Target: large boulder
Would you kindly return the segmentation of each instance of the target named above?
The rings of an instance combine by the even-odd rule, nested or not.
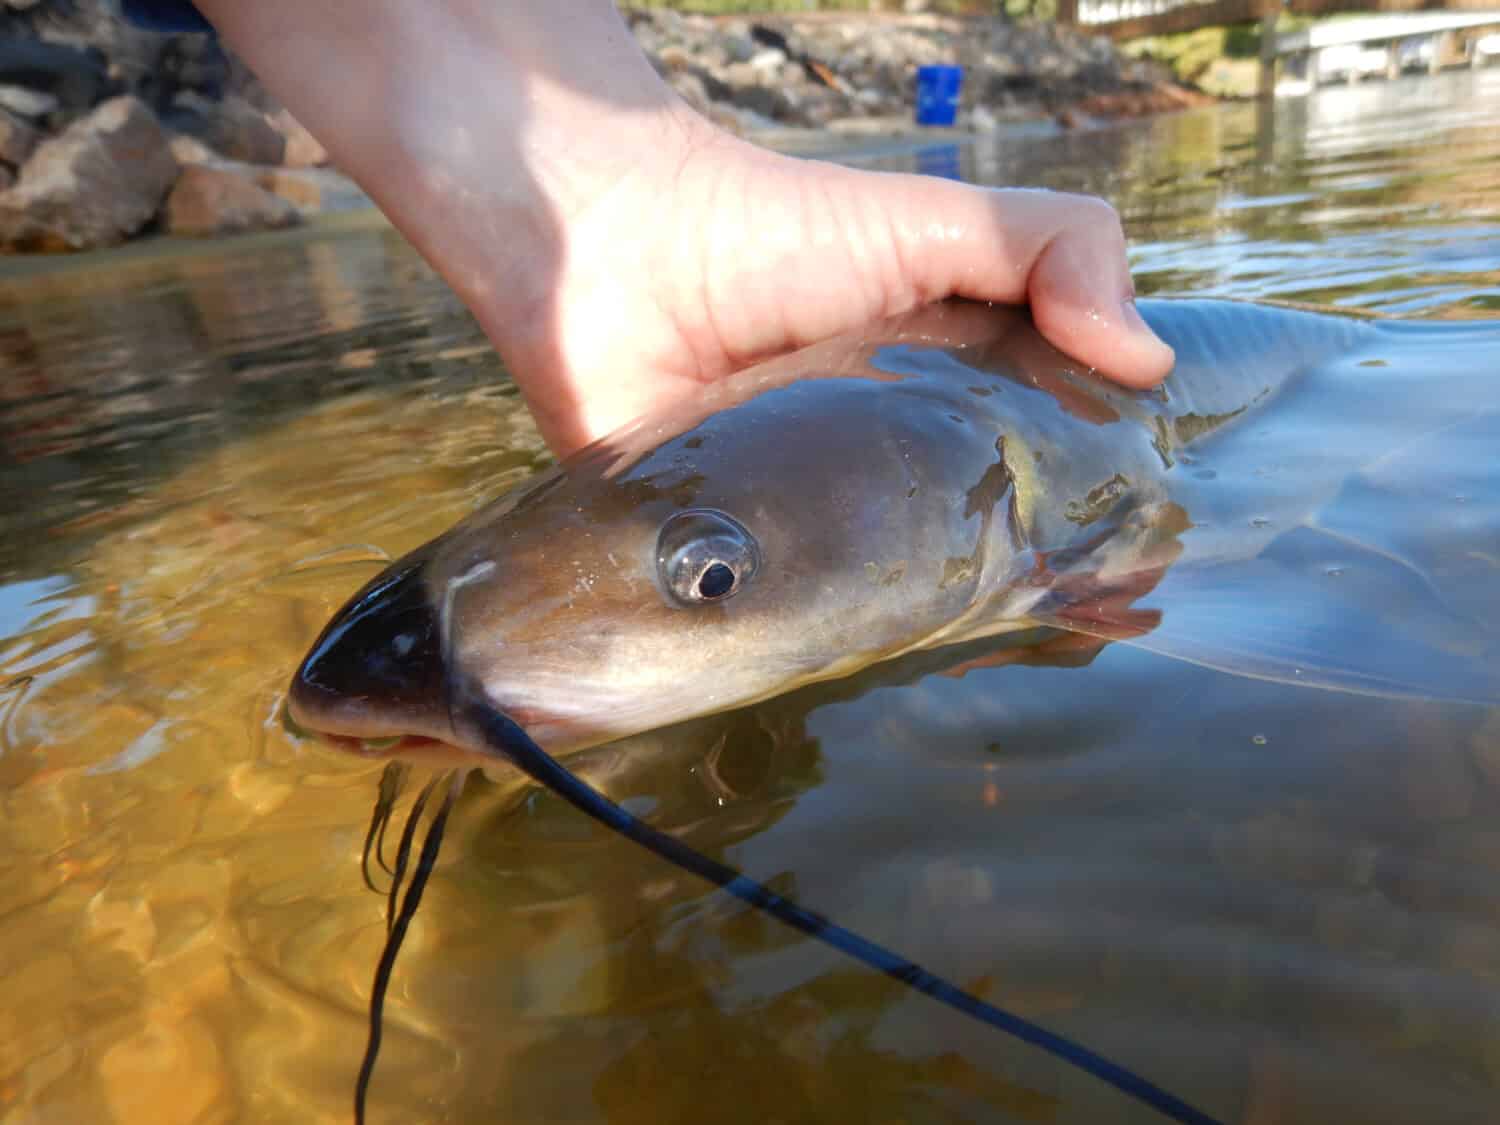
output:
[[[123,96],[107,100],[60,135],[38,145],[13,186],[0,194],[0,248],[15,251],[62,251],[87,249],[117,244],[152,220],[179,170],[166,136],[150,110],[135,97]]]
[[[266,190],[235,169],[205,165],[192,165],[183,169],[167,200],[164,213],[164,225],[169,234],[207,236],[292,226],[301,221],[301,214],[290,202]]]
[[[196,137],[218,153],[235,160],[258,165],[277,165],[282,164],[286,148],[286,138],[263,112],[242,97],[231,95],[220,101],[213,101],[193,92],[183,91],[174,96],[171,108],[164,115],[165,123],[176,131]]]

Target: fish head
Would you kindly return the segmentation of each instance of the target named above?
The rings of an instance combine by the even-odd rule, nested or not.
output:
[[[336,616],[297,673],[290,697],[293,718],[304,727],[358,739],[431,738],[484,754],[483,740],[460,718],[473,699],[504,713],[550,751],[564,752],[757,701],[815,680],[833,678],[931,642],[1018,565],[1002,451],[986,421],[922,375],[892,374],[864,361],[822,373],[768,371],[736,377],[684,413],[649,419],[591,447],[478,512],[378,576]]]

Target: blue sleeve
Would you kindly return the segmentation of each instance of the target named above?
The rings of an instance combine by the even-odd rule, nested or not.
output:
[[[126,22],[146,30],[169,33],[192,32],[213,32],[213,28],[199,12],[191,0],[120,0],[121,13]]]

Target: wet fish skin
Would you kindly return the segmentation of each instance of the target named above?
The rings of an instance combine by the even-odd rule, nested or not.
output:
[[[1143,310],[1179,349],[1179,367],[1159,393],[1133,394],[1077,370],[1014,314],[945,305],[759,368],[663,409],[489,506],[377,577],[333,620],[296,676],[290,702],[302,725],[352,737],[424,736],[508,762],[611,829],[855,959],[1102,1079],[1173,1120],[1212,1122],[1207,1115],[1110,1060],[988,1004],[683,845],[602,796],[548,755],[719,712],[903,654],[910,663],[947,657],[964,642],[1044,624],[1107,640],[1193,538],[1192,562],[1213,569],[1210,598],[1176,621],[1185,589],[1170,579],[1175,656],[1211,665],[1227,652],[1241,674],[1268,676],[1266,659],[1344,690],[1407,688],[1465,675],[1492,635],[1453,632],[1445,597],[1418,568],[1373,544],[1365,549],[1356,618],[1387,592],[1409,594],[1410,575],[1437,599],[1416,614],[1441,634],[1436,665],[1403,684],[1410,663],[1357,659],[1353,667],[1308,668],[1297,613],[1327,612],[1328,589],[1316,580],[1279,615],[1252,596],[1253,628],[1213,647],[1244,606],[1225,607],[1225,583],[1271,570],[1270,596],[1320,562],[1318,507],[1344,485],[1346,470],[1390,469],[1436,438],[1473,443],[1500,412],[1481,403],[1412,411],[1406,427],[1351,425],[1329,444],[1343,455],[1307,475],[1306,440],[1281,433],[1270,460],[1291,485],[1250,491],[1292,518],[1201,536],[1189,517],[1244,491],[1195,488],[1177,467],[1182,449],[1246,418],[1304,371],[1369,344],[1380,331],[1354,320],[1185,302]],[[380,1043],[380,1013],[391,968],[435,854],[460,776],[454,773],[376,972],[370,1037],[355,1094],[359,1117]],[[1343,382],[1315,379],[1343,413],[1368,382]],[[1500,692],[1480,675],[1471,696],[1492,703]],[[1360,652],[1400,648],[1394,637],[1376,636]],[[1261,652],[1235,649],[1248,636]]]
[[[1216,302],[1145,304],[1147,313],[1181,328],[1188,358],[1157,392],[1130,392],[1079,368],[1042,339],[1022,312],[961,303],[940,304],[753,369],[674,403],[590,447],[470,517],[377,577],[334,619],[296,675],[290,698],[293,716],[303,727],[362,739],[416,734],[485,754],[481,738],[453,724],[446,694],[456,673],[556,754],[745,704],[905,653],[1046,623],[1035,612],[1050,592],[1050,567],[1073,551],[1075,569],[1125,578],[1153,564],[1152,542],[1176,534],[1169,483],[1176,451],[1269,399],[1284,381],[1371,330],[1361,322]],[[663,525],[683,511],[724,512],[753,534],[761,563],[740,589],[720,602],[684,606],[668,589],[657,558]]]

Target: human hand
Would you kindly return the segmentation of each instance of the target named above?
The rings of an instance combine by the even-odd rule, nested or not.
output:
[[[1098,199],[1042,191],[988,190],[936,178],[868,172],[773,154],[689,120],[666,147],[568,216],[562,265],[539,315],[508,314],[492,331],[508,340],[511,365],[550,444],[564,455],[648,410],[656,399],[683,385],[720,378],[756,361],[950,295],[1006,303],[1029,302],[1037,328],[1059,349],[1126,385],[1147,386],[1167,374],[1174,357],[1136,313],[1121,228],[1113,209]]]
[[[1166,375],[1173,356],[1136,315],[1118,219],[1100,200],[1046,192],[989,190],[935,178],[875,173],[777,155],[727,135],[691,111],[653,70],[610,0],[541,5],[528,0],[365,0],[354,6],[306,4],[305,0],[198,0],[199,5],[270,87],[375,199],[474,312],[518,381],[551,447],[562,456],[641,414],[673,389],[724,376],[755,361],[948,296],[1030,305],[1037,328],[1060,349],[1125,384],[1145,386]]]

